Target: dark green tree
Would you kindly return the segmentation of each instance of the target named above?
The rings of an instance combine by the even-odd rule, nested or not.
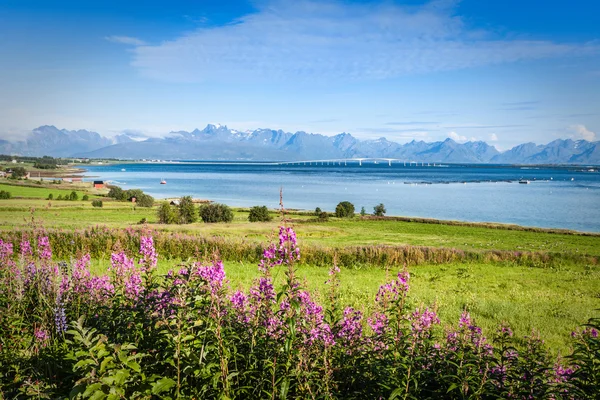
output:
[[[387,212],[385,207],[383,203],[380,203],[380,204],[374,207],[374,210],[373,215],[381,217],[382,216]]]
[[[360,212],[361,216],[365,216],[366,215],[366,211],[364,206],[362,207]]]
[[[192,198],[189,196],[185,196],[180,199],[178,207],[179,217],[180,223],[187,224],[196,222],[198,218],[198,214],[193,202]]]
[[[267,222],[272,220],[272,216],[270,215],[268,210],[266,206],[255,206],[250,209],[250,212],[248,218],[250,222]]]
[[[233,219],[233,212],[227,205],[218,203],[213,203],[207,204],[201,206],[199,210],[199,214],[202,219],[204,223],[231,222]]]
[[[336,207],[335,213],[336,217],[341,218],[349,218],[353,217],[355,212],[355,208],[353,204],[347,201],[341,201]]]
[[[69,200],[73,201],[77,201],[79,198],[79,197],[76,191],[72,191],[69,196]]]
[[[97,207],[101,208],[103,207],[103,203],[102,200],[98,199],[96,199],[92,201],[92,205],[93,207]]]
[[[124,196],[124,192],[121,188],[116,186],[112,186],[109,191],[108,196],[116,200],[121,201],[125,200]]]
[[[174,224],[179,221],[179,217],[177,209],[173,206],[166,202],[162,202],[157,210],[157,214],[158,222],[162,224]]]

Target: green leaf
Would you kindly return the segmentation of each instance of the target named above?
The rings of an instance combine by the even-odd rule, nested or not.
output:
[[[287,398],[287,394],[289,389],[289,385],[290,385],[289,379],[285,378],[283,381],[280,388],[280,397],[283,399]]]
[[[141,368],[139,364],[136,362],[131,360],[126,363],[127,366],[136,372],[140,373],[141,372]]]
[[[152,394],[156,395],[169,390],[174,386],[176,385],[176,383],[173,379],[165,377],[156,382],[152,385]]]
[[[102,386],[102,383],[95,383],[86,387],[86,389],[84,393],[83,394],[83,398],[88,397],[94,393],[98,391],[99,391]]]

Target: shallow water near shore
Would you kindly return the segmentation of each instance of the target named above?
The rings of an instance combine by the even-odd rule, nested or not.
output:
[[[283,188],[285,208],[313,210],[317,207],[332,212],[338,202],[346,200],[354,204],[358,213],[363,205],[369,214],[378,203],[385,204],[388,215],[392,215],[481,222],[496,222],[548,228],[560,228],[594,232],[600,232],[600,174],[596,167],[529,167],[474,165],[412,165],[400,163],[357,163],[339,164],[283,165],[240,163],[125,163],[85,167],[88,175],[97,177],[124,188],[139,188],[159,199],[186,195],[242,207],[261,205],[276,208],[279,203],[279,189]],[[168,183],[161,186],[160,181],[164,180]],[[530,183],[518,183],[521,179]]]

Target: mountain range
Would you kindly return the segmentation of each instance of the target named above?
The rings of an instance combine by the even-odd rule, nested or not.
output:
[[[494,147],[482,141],[458,143],[451,139],[435,142],[414,141],[404,144],[392,142],[383,137],[375,140],[360,140],[347,133],[330,136],[302,132],[291,133],[280,130],[262,129],[241,132],[219,125],[210,124],[201,130],[171,132],[163,138],[153,138],[134,133],[124,133],[112,138],[104,137],[97,133],[84,130],[71,131],[50,126],[42,126],[33,130],[24,140],[16,142],[0,139],[0,154],[39,156],[133,159],[188,160],[230,160],[283,161],[357,158],[391,158],[409,161],[455,163],[540,164],[600,164],[600,142],[591,142],[583,140],[559,139],[544,145],[525,143],[501,153]]]

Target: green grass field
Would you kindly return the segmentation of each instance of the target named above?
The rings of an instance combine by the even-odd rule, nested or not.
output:
[[[342,220],[333,218],[326,222],[319,222],[307,216],[290,215],[299,238],[306,244],[335,247],[376,244],[399,245],[403,244],[425,246],[454,248],[466,250],[492,250],[570,252],[598,256],[600,252],[600,235],[587,236],[567,234],[498,229],[479,227],[397,221],[363,220]],[[137,224],[144,218],[156,229],[249,240],[266,241],[276,230],[280,219],[276,216],[271,223],[248,223],[246,212],[236,210],[234,220],[231,224],[205,224],[201,222],[187,225],[157,225],[156,208],[135,207],[128,203],[105,201],[103,208],[95,208],[88,202],[53,201],[29,199],[0,200],[0,229],[10,229],[27,226],[31,217],[31,209],[35,210],[35,219],[47,227],[74,229],[100,224],[112,227],[125,227]],[[17,188],[28,193],[32,190],[42,195],[47,188]]]
[[[468,309],[487,335],[491,335],[502,321],[509,323],[519,338],[529,335],[534,331],[539,332],[553,352],[566,353],[569,346],[569,335],[578,326],[597,314],[600,307],[600,268],[588,266],[572,267],[561,269],[543,269],[487,264],[469,263],[468,264],[422,265],[409,268],[411,276],[410,307],[436,304],[443,325],[455,324],[464,309]],[[368,312],[374,304],[375,295],[380,285],[393,278],[398,269],[386,271],[378,268],[341,269],[340,303]],[[325,301],[329,288],[325,283],[330,278],[326,268],[300,264],[298,274],[312,292],[318,294],[321,302]],[[225,269],[232,289],[247,289],[259,275],[255,264],[226,262]],[[158,268],[160,273],[165,273],[170,269],[177,270],[185,263],[162,260]],[[94,260],[92,271],[96,273],[105,273],[110,264],[110,259]],[[282,268],[275,268],[272,274],[280,285],[284,278]]]
[[[571,264],[558,268],[533,268],[497,263],[456,263],[440,265],[427,264],[409,267],[413,278],[411,294],[412,305],[437,303],[443,323],[454,323],[466,307],[489,335],[501,321],[509,322],[517,335],[522,337],[537,329],[554,352],[567,350],[569,332],[593,315],[598,315],[600,307],[600,269],[599,265]],[[341,220],[332,218],[327,222],[319,222],[306,215],[289,214],[301,245],[333,247],[373,245],[412,245],[453,248],[468,250],[500,250],[584,254],[600,256],[600,236],[498,229],[481,226],[465,226],[386,220]],[[277,215],[271,223],[248,223],[246,211],[236,210],[234,221],[229,224],[156,225],[156,208],[135,208],[130,204],[106,200],[103,208],[92,208],[91,202],[45,201],[48,193],[68,195],[70,190],[0,185],[0,189],[7,190],[20,199],[0,200],[0,229],[28,228],[32,215],[37,223],[49,228],[73,229],[101,225],[119,228],[138,224],[144,217],[153,229],[262,242],[266,243],[276,231],[279,221]],[[366,267],[342,270],[341,302],[368,311],[379,285],[386,281],[386,271],[380,268]],[[248,287],[257,275],[256,264],[226,262],[226,269],[232,288]],[[301,265],[298,273],[306,279],[306,284],[322,296],[326,294],[327,268]],[[102,272],[108,268],[109,260],[94,260],[95,272]],[[161,260],[159,266],[162,273],[176,266],[177,262]]]
[[[11,193],[12,197],[16,197],[26,199],[47,199],[49,194],[53,194],[54,198],[58,197],[58,195],[67,196],[73,191],[76,191],[79,197],[82,198],[86,193],[91,198],[98,197],[94,195],[89,194],[85,191],[80,189],[76,186],[71,189],[64,189],[52,187],[53,185],[48,183],[44,183],[39,187],[34,183],[30,183],[31,186],[0,184],[0,189]],[[65,187],[64,183],[61,187]],[[19,198],[14,200],[20,200]]]

